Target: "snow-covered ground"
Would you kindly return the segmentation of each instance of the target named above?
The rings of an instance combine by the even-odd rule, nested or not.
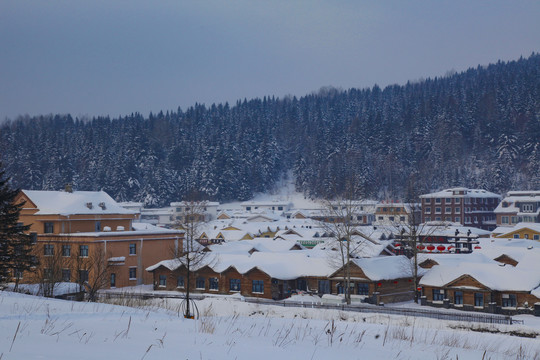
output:
[[[155,300],[151,303],[139,304],[139,308],[103,304],[62,301],[0,291],[0,356],[1,360],[14,359],[199,359],[325,359],[345,358],[354,359],[540,359],[540,340],[536,339],[459,329],[462,327],[473,327],[491,331],[519,331],[529,333],[540,332],[540,322],[532,317],[525,318],[525,325],[497,326],[455,323],[429,319],[369,314],[354,314],[333,310],[286,308],[245,303],[239,297],[206,299],[197,302],[201,315],[200,320],[188,320],[178,316],[179,301],[174,299]]]

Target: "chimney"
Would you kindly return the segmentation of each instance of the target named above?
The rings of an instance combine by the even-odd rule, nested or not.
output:
[[[73,192],[73,188],[71,183],[67,183],[65,186],[65,192],[71,193]]]

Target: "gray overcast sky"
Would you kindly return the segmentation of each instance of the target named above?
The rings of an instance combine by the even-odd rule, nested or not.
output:
[[[408,0],[385,1],[203,0],[191,1],[169,0],[48,0],[0,0],[0,119],[13,118],[20,114],[70,113],[74,116],[109,114],[114,117],[137,111],[143,114],[191,106],[196,102],[208,104],[269,95],[281,96],[289,94],[301,96],[328,85],[344,88],[380,86],[442,75],[453,69],[458,71],[499,60],[514,60],[540,50],[540,1]]]

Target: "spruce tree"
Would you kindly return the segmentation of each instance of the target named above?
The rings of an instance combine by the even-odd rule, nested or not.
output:
[[[0,283],[9,281],[13,276],[16,281],[16,287],[23,272],[30,270],[35,266],[35,259],[32,255],[33,243],[31,236],[24,233],[29,230],[29,226],[24,226],[18,222],[20,213],[24,203],[15,204],[14,200],[19,191],[11,189],[9,183],[9,177],[7,177],[0,162]]]

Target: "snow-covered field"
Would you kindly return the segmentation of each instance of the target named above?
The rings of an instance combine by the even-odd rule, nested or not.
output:
[[[421,318],[391,317],[384,315],[354,314],[333,310],[286,308],[245,303],[237,298],[219,298],[197,301],[202,317],[198,320],[188,320],[178,316],[179,300],[155,300],[151,303],[139,304],[140,308],[97,303],[82,303],[48,299],[0,291],[0,359],[118,359],[298,359],[540,359],[540,337],[535,339],[508,335],[503,332],[540,333],[540,322],[538,318],[525,315],[525,325],[497,326],[474,324],[463,324]],[[493,333],[464,330],[459,327],[471,327],[504,333]]]

